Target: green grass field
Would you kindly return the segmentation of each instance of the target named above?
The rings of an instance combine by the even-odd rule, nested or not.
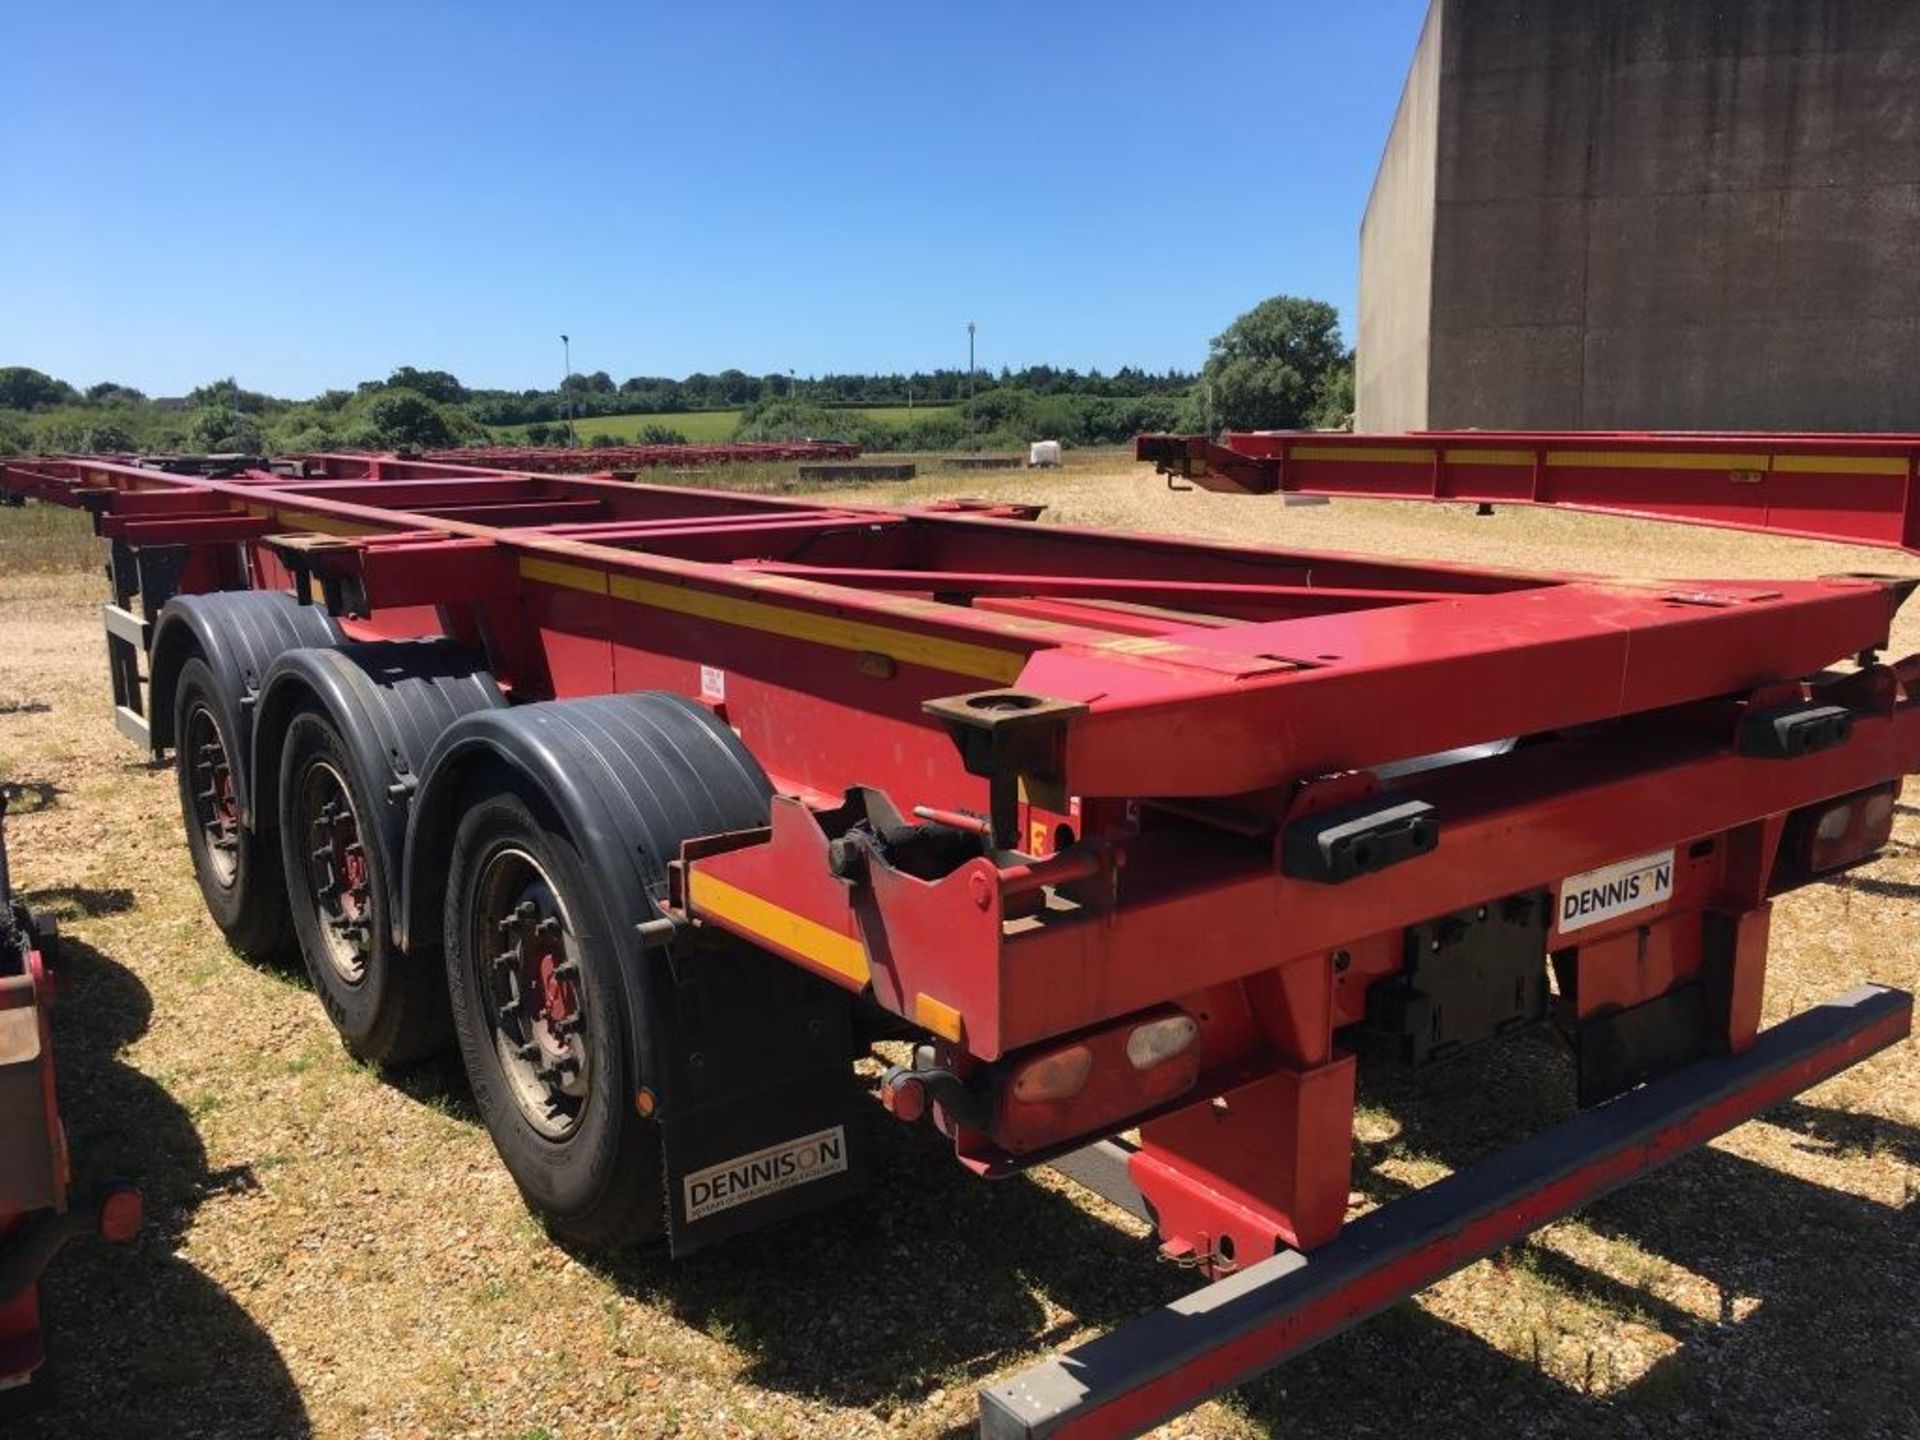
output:
[[[598,434],[610,435],[624,442],[634,442],[645,425],[657,424],[680,432],[693,444],[722,443],[731,438],[741,412],[737,410],[639,414],[581,418],[574,425],[583,443]],[[952,410],[952,406],[915,405],[910,412],[906,406],[852,408],[848,410],[897,427]],[[524,437],[525,426],[496,427],[494,433],[500,440],[517,440]]]
[[[958,409],[956,405],[935,405],[919,404],[910,408],[903,405],[895,406],[861,407],[857,412],[879,421],[901,427],[911,423],[950,413]]]

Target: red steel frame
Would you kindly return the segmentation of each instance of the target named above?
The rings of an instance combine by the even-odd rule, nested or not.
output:
[[[576,449],[545,447],[473,447],[425,452],[424,459],[507,469],[529,468],[551,473],[605,473],[678,466],[755,465],[793,462],[851,460],[861,454],[859,445],[834,441],[796,441],[788,442],[732,442],[712,444],[635,444]]]
[[[0,482],[8,492],[94,508],[100,533],[128,547],[183,546],[182,589],[292,587],[323,594],[354,636],[448,635],[478,648],[515,701],[661,688],[701,699],[740,734],[778,790],[767,829],[690,844],[675,869],[674,914],[736,933],[913,1022],[961,1077],[1175,1006],[1198,1021],[1201,1076],[1191,1091],[1141,1117],[1128,1165],[1170,1252],[1216,1274],[1335,1239],[1347,1210],[1355,1065],[1337,1035],[1365,1017],[1367,989],[1399,972],[1406,927],[1666,846],[1676,848],[1673,896],[1658,906],[1550,938],[1582,1021],[1700,986],[1708,1052],[1739,1056],[1757,1037],[1770,896],[1795,883],[1780,856],[1791,815],[1920,769],[1920,659],[1877,661],[1908,585],[1869,575],[1758,583],[1614,581],[1156,539],[1033,523],[1032,509],[964,501],[914,508],[851,506],[369,456],[319,456],[218,481],[82,459],[6,463]],[[1141,456],[1222,488],[1413,494],[1539,500],[1914,546],[1914,438],[1471,436],[1382,438],[1251,436],[1220,447],[1176,436],[1142,440]],[[1335,886],[1290,876],[1276,860],[1283,826],[1388,791],[1433,805],[1443,833],[1437,853]],[[834,873],[835,816],[859,786],[883,792],[901,813],[989,816],[997,846],[933,881],[880,866],[859,886]],[[1783,763],[1740,753],[1734,738],[1748,715],[1816,698],[1853,712],[1848,742]],[[1685,477],[1734,452],[1756,459],[1766,503],[1735,512],[1706,490],[1672,499],[1647,481],[1657,454]],[[938,1114],[964,1163],[991,1176],[1048,1158],[1089,1136],[1011,1147],[993,1126]],[[1388,781],[1380,767],[1513,736],[1529,744]],[[1007,753],[969,766],[955,740],[999,744]],[[1033,728],[1001,733],[990,721],[1024,706]],[[1855,474],[1823,507],[1813,480]],[[1824,455],[1876,466],[1849,472],[1811,463]]]
[[[54,1090],[50,1020],[52,988],[39,950],[30,948],[16,954],[0,954],[0,1091],[12,1102],[0,1119],[0,1160],[6,1163],[0,1178],[0,1262],[21,1243],[36,1213],[63,1209],[70,1178],[69,1163]],[[0,1282],[0,1390],[26,1382],[45,1361],[37,1287],[30,1277],[19,1290]],[[24,1100],[27,1091],[34,1091],[33,1104]]]
[[[1740,431],[1707,433],[1436,431],[1395,435],[1294,432],[1234,433],[1216,443],[1203,436],[1141,436],[1136,453],[1169,473],[1223,491],[1533,504],[1906,549],[1920,549],[1920,436],[1908,434],[1782,434]]]
[[[138,1191],[122,1182],[104,1184],[82,1204],[70,1205],[71,1163],[56,1092],[51,1015],[55,986],[50,965],[51,931],[17,904],[10,888],[4,833],[0,833],[0,1397],[30,1383],[46,1361],[37,1277],[67,1239],[96,1233],[117,1241],[131,1241],[142,1224],[142,1201]],[[7,796],[0,791],[0,828],[4,824]]]

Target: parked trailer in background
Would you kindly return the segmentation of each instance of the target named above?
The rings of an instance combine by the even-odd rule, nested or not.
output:
[[[989,1434],[1114,1434],[1138,1431],[1274,1364],[1907,1035],[1912,997],[1871,984],[1760,1030],[1771,898],[1860,863],[1886,843],[1902,778],[1920,763],[1920,659],[1880,659],[1911,580],[1632,583],[1321,555],[1034,525],[1036,507],[960,502],[910,508],[829,504],[385,457],[320,455],[214,478],[74,458],[5,462],[6,491],[90,509],[113,554],[106,622],[117,723],[141,744],[175,756],[188,843],[210,911],[236,946],[258,953],[296,936],[327,1012],[355,1054],[388,1063],[458,1044],[488,1131],[531,1206],[573,1243],[663,1240],[676,1254],[839,1198],[871,1182],[853,1062],[880,1039],[910,1042],[877,1091],[896,1120],[933,1124],[983,1178],[1051,1164],[1153,1224],[1163,1252],[1217,1284],[982,1393]],[[1523,1146],[1347,1224],[1358,1048],[1417,1068],[1548,1020],[1569,1040],[1580,1115]],[[1823,533],[1912,545],[1905,490],[1872,484]],[[1834,444],[1754,439],[1755,452],[1841,455]],[[1590,497],[1639,506],[1644,488],[1588,480]]]
[[[644,444],[599,446],[582,449],[546,447],[478,447],[426,452],[421,459],[482,465],[496,468],[537,470],[548,473],[603,473],[670,467],[701,467],[857,459],[861,452],[859,445],[841,441],[790,441],[786,442],[730,442],[710,444]]]
[[[130,1185],[103,1184],[82,1205],[71,1205],[69,1158],[57,1100],[50,1018],[57,933],[51,918],[31,914],[12,894],[3,828],[8,796],[0,787],[0,1407],[13,1407],[47,1362],[38,1292],[38,1278],[68,1239],[93,1233],[123,1243],[135,1237],[142,1222],[141,1196]]]
[[[1435,431],[1398,435],[1309,432],[1233,432],[1216,441],[1204,436],[1142,435],[1135,454],[1170,477],[1227,493],[1527,504],[1920,551],[1920,436],[1895,434],[1795,435],[1759,432],[1708,433]]]

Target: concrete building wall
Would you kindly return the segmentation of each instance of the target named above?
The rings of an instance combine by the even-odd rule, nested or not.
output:
[[[1362,224],[1360,246],[1362,274],[1373,278],[1360,289],[1356,355],[1356,427],[1365,431],[1416,428],[1425,423],[1429,366],[1440,73],[1441,7],[1435,4],[1426,16]]]
[[[1434,0],[1440,56],[1425,414],[1404,422],[1434,427],[1920,429],[1920,2],[1893,0]],[[1360,349],[1365,350],[1370,291],[1392,297],[1406,286],[1391,267],[1371,266],[1363,226]],[[1377,187],[1367,223],[1410,203]],[[1403,405],[1370,409],[1363,355],[1358,413],[1411,414]]]

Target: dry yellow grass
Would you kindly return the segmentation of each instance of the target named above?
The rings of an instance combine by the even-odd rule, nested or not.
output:
[[[875,1119],[879,1186],[866,1203],[751,1237],[676,1266],[647,1253],[592,1263],[561,1252],[528,1220],[467,1103],[456,1062],[385,1079],[347,1060],[298,973],[251,967],[227,951],[201,909],[181,841],[172,773],[142,764],[108,724],[95,579],[27,573],[8,538],[32,511],[0,513],[0,766],[48,800],[11,824],[17,884],[62,914],[71,940],[56,1028],[67,1116],[83,1177],[125,1173],[146,1185],[155,1223],[131,1254],[83,1246],[63,1257],[47,1287],[60,1371],[56,1408],[19,1436],[232,1436],[947,1435],[971,1423],[974,1385],[1180,1292],[1187,1283],[1096,1201],[1057,1179],[975,1183],[927,1135]],[[1198,1437],[1659,1435],[1908,1436],[1920,1433],[1920,1350],[1912,1299],[1920,1289],[1920,1054],[1911,1041],[1502,1257],[1473,1267],[1272,1377],[1176,1422],[1165,1433]],[[1751,577],[1914,565],[1856,550],[1551,514],[1348,503],[1290,510],[1273,501],[1172,494],[1131,465],[1082,457],[1062,475],[953,475],[857,494],[884,503],[957,491],[1049,502],[1057,519],[1296,546],[1619,573]],[[1565,1060],[1541,1035],[1370,1095],[1359,1135],[1360,1188],[1375,1200],[1427,1181],[1559,1113]],[[1768,1020],[1868,978],[1920,987],[1920,810],[1907,804],[1888,855],[1844,882],[1802,890],[1778,907]],[[1899,653],[1920,649],[1919,612],[1897,634]]]

